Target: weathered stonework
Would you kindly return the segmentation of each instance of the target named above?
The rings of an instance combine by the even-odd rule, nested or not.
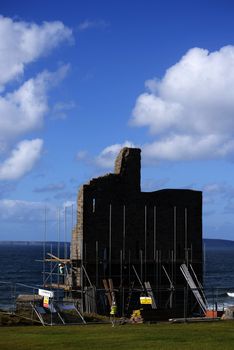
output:
[[[182,288],[186,285],[178,267],[183,263],[188,264],[192,263],[198,277],[202,282],[202,193],[198,191],[168,189],[151,192],[141,192],[140,183],[140,166],[141,160],[140,149],[134,148],[123,148],[116,159],[114,173],[93,179],[89,183],[82,186],[78,195],[78,219],[76,228],[73,233],[71,248],[71,258],[77,271],[73,281],[76,287],[80,287],[82,283],[80,272],[80,265],[84,264],[92,283],[98,287],[102,286],[102,278],[112,278],[115,286],[128,286],[135,277],[132,267],[134,265],[142,281],[150,281],[151,285],[159,290],[169,283],[165,274],[162,270],[163,265],[173,281],[175,287]],[[159,299],[163,302],[164,297],[160,295]]]

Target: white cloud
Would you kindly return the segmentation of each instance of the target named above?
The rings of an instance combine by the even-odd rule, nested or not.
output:
[[[53,106],[52,113],[52,119],[66,119],[67,115],[67,111],[68,111],[76,107],[76,104],[72,101],[68,101],[70,102],[58,102]]]
[[[0,200],[0,220],[3,225],[4,222],[11,223],[11,227],[15,223],[19,224],[23,224],[24,230],[29,223],[31,228],[32,223],[37,223],[37,227],[33,230],[33,234],[30,230],[29,240],[37,234],[39,240],[43,240],[43,237],[40,235],[43,230],[45,223],[45,218],[46,216],[47,230],[47,239],[51,239],[51,232],[54,235],[58,218],[58,208],[54,205],[50,203],[46,203],[33,201],[29,201],[14,199],[4,199],[6,198]],[[19,232],[20,232],[22,226],[18,226]],[[26,233],[22,232],[22,236]]]
[[[10,156],[0,165],[0,180],[15,180],[21,177],[27,173],[31,170],[35,163],[40,157],[42,149],[43,143],[42,139],[35,139],[30,141],[28,140],[21,141],[17,146],[12,152]]]
[[[150,144],[146,144],[143,148],[143,155],[153,160],[183,160],[200,159],[221,158],[234,154],[234,146],[233,132],[234,124],[234,46],[226,46],[217,51],[209,53],[206,49],[194,48],[189,50],[178,63],[168,69],[161,80],[156,79],[147,81],[146,86],[149,91],[138,96],[131,121],[132,125],[140,127],[144,126],[148,127],[153,135],[157,135],[157,139]]]
[[[96,158],[95,162],[99,167],[106,168],[113,168],[115,159],[119,152],[123,147],[134,147],[134,144],[128,141],[126,141],[122,144],[116,144],[106,147]]]
[[[27,64],[34,62],[43,56],[47,56],[49,53],[63,42],[71,42],[73,38],[72,35],[72,30],[67,27],[60,21],[49,22],[45,22],[40,25],[19,21],[15,21],[10,18],[0,16],[0,126],[0,153],[5,156],[14,142],[24,135],[36,130],[43,126],[44,119],[49,109],[48,104],[48,90],[53,86],[60,82],[66,75],[70,65],[61,66],[56,72],[52,73],[45,70],[34,77],[22,82],[18,89],[14,91],[10,91],[10,86],[6,89],[7,82],[8,83],[22,77]],[[40,156],[43,142],[40,138],[29,141],[25,140],[18,143],[10,156],[0,163],[0,180],[14,180],[19,178],[30,171]]]
[[[67,209],[70,209],[70,211],[68,210],[68,214],[69,212],[71,213],[72,209],[76,208],[76,202],[74,201],[68,200],[62,204],[62,206],[65,210],[65,208]],[[72,215],[74,214],[73,212]]]
[[[3,220],[7,220],[7,222],[10,218],[13,222],[16,221],[35,221],[37,217],[41,214],[41,220],[44,216],[43,207],[44,209],[45,205],[39,202],[31,202],[19,200],[3,199],[1,200],[0,201],[0,219]],[[41,209],[41,213],[40,212]]]
[[[8,141],[15,138],[15,137],[39,128],[43,125],[43,120],[48,110],[47,95],[48,89],[53,85],[58,83],[67,73],[69,66],[62,66],[59,70],[54,73],[52,73],[45,71],[37,75],[38,76],[27,81],[17,90],[0,97],[0,142],[2,145],[7,144]]]
[[[125,141],[124,143],[120,144],[114,144],[107,147],[102,150],[99,155],[94,158],[90,155],[87,151],[83,150],[78,151],[76,155],[76,159],[77,161],[81,161],[89,165],[93,166],[93,165],[99,168],[110,169],[108,170],[113,170],[115,160],[118,154],[123,147],[135,147],[133,143],[129,141]]]
[[[140,95],[137,101],[135,108],[133,112],[134,118],[132,124],[138,126],[149,126],[152,133],[160,133],[168,129],[175,127],[181,114],[182,110],[182,106],[178,103],[166,101],[156,96],[151,93],[145,93]]]
[[[92,29],[95,28],[100,29],[104,29],[108,27],[109,27],[110,23],[104,20],[92,20],[92,21],[87,19],[81,23],[80,23],[78,27],[79,31],[84,31],[88,29]]]
[[[229,139],[228,137],[224,137],[220,135],[209,134],[205,135],[184,135],[174,134],[143,146],[142,153],[143,157],[148,161],[159,160],[165,160],[175,161],[182,160],[205,159],[212,159],[219,158],[225,156],[234,151],[234,140]]]
[[[25,224],[38,222],[42,231],[45,223],[45,211],[46,213],[48,235],[53,234],[56,230],[56,226],[54,226],[58,224],[58,209],[60,212],[60,221],[64,220],[63,219],[65,209],[66,207],[66,212],[67,222],[68,228],[75,223],[76,202],[69,201],[62,203],[60,208],[56,207],[53,203],[45,203],[38,201],[27,201],[15,199],[4,199],[6,198],[0,200],[0,221],[2,222],[21,223]],[[43,238],[41,236],[41,241]],[[49,238],[47,235],[47,239]],[[56,239],[56,237],[53,238]]]
[[[0,87],[3,88],[5,84],[23,74],[24,73],[25,65],[36,60],[42,56],[48,55],[52,49],[56,48],[59,44],[65,41],[72,41],[72,31],[61,22],[59,21],[49,22],[45,22],[40,25],[33,23],[29,23],[21,21],[14,21],[10,18],[0,16],[0,53],[1,51],[0,60]]]

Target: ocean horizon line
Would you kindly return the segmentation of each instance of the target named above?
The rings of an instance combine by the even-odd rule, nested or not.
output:
[[[0,244],[25,244],[32,245],[48,243],[68,243],[70,244],[72,242],[68,241],[64,241],[50,240],[46,241],[40,240],[0,240]],[[217,238],[203,238],[203,243],[210,242],[216,243],[215,242],[219,243],[223,242],[225,243],[232,242],[234,245],[234,240],[229,239]]]
[[[59,244],[68,243],[70,244],[70,241],[59,241],[59,242],[54,240],[46,241],[40,241],[22,240],[0,240],[0,245],[12,244],[13,245],[19,244],[20,245],[38,245],[46,243],[47,244],[51,244],[55,243],[56,244],[61,243]]]

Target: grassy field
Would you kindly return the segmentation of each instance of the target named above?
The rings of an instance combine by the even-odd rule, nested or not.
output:
[[[40,327],[33,326],[21,327],[0,327],[0,349],[3,350],[37,350],[41,349],[46,350],[59,350],[63,349],[70,350],[90,350],[103,349],[107,350],[111,349],[126,350],[146,350],[150,349],[163,350],[179,350],[184,349],[189,350],[197,349],[201,350],[216,349],[229,350],[234,349],[234,322],[225,321],[216,323],[182,324],[151,324],[129,325],[117,326],[113,328],[109,324],[105,325],[72,326]]]

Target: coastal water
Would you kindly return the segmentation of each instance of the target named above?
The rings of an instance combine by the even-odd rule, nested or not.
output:
[[[216,304],[219,309],[232,305],[234,305],[234,298],[227,295],[227,292],[231,292],[234,293],[234,241],[218,241],[213,246],[211,241],[206,244],[204,264],[204,287],[206,292],[206,296],[210,305]]]
[[[0,278],[0,308],[6,308],[13,304],[16,296],[19,294],[29,294],[33,292],[33,287],[37,292],[37,288],[42,286],[43,281],[43,270],[45,273],[45,267],[43,264],[43,259],[45,251],[57,255],[58,251],[58,245],[48,243],[44,247],[42,243],[24,242],[4,243],[0,242],[0,265],[1,269]],[[230,305],[234,305],[234,298],[228,297],[227,292],[234,292],[234,242],[209,240],[205,240],[205,247],[204,272],[204,286],[210,306],[215,303],[221,308]],[[64,245],[60,244],[60,257],[65,255],[69,256],[69,244]]]
[[[57,256],[64,257],[69,256],[69,244],[60,243],[58,247],[58,243],[51,243],[47,242],[46,244],[39,242],[0,242],[0,266],[1,270],[0,277],[0,308],[8,308],[14,305],[15,299],[19,294],[31,294],[35,292],[37,295],[37,289],[42,287],[44,279],[48,278],[51,268],[50,263],[44,264],[44,258],[51,258],[47,253],[51,253]],[[59,255],[58,252],[58,248],[59,248]]]

